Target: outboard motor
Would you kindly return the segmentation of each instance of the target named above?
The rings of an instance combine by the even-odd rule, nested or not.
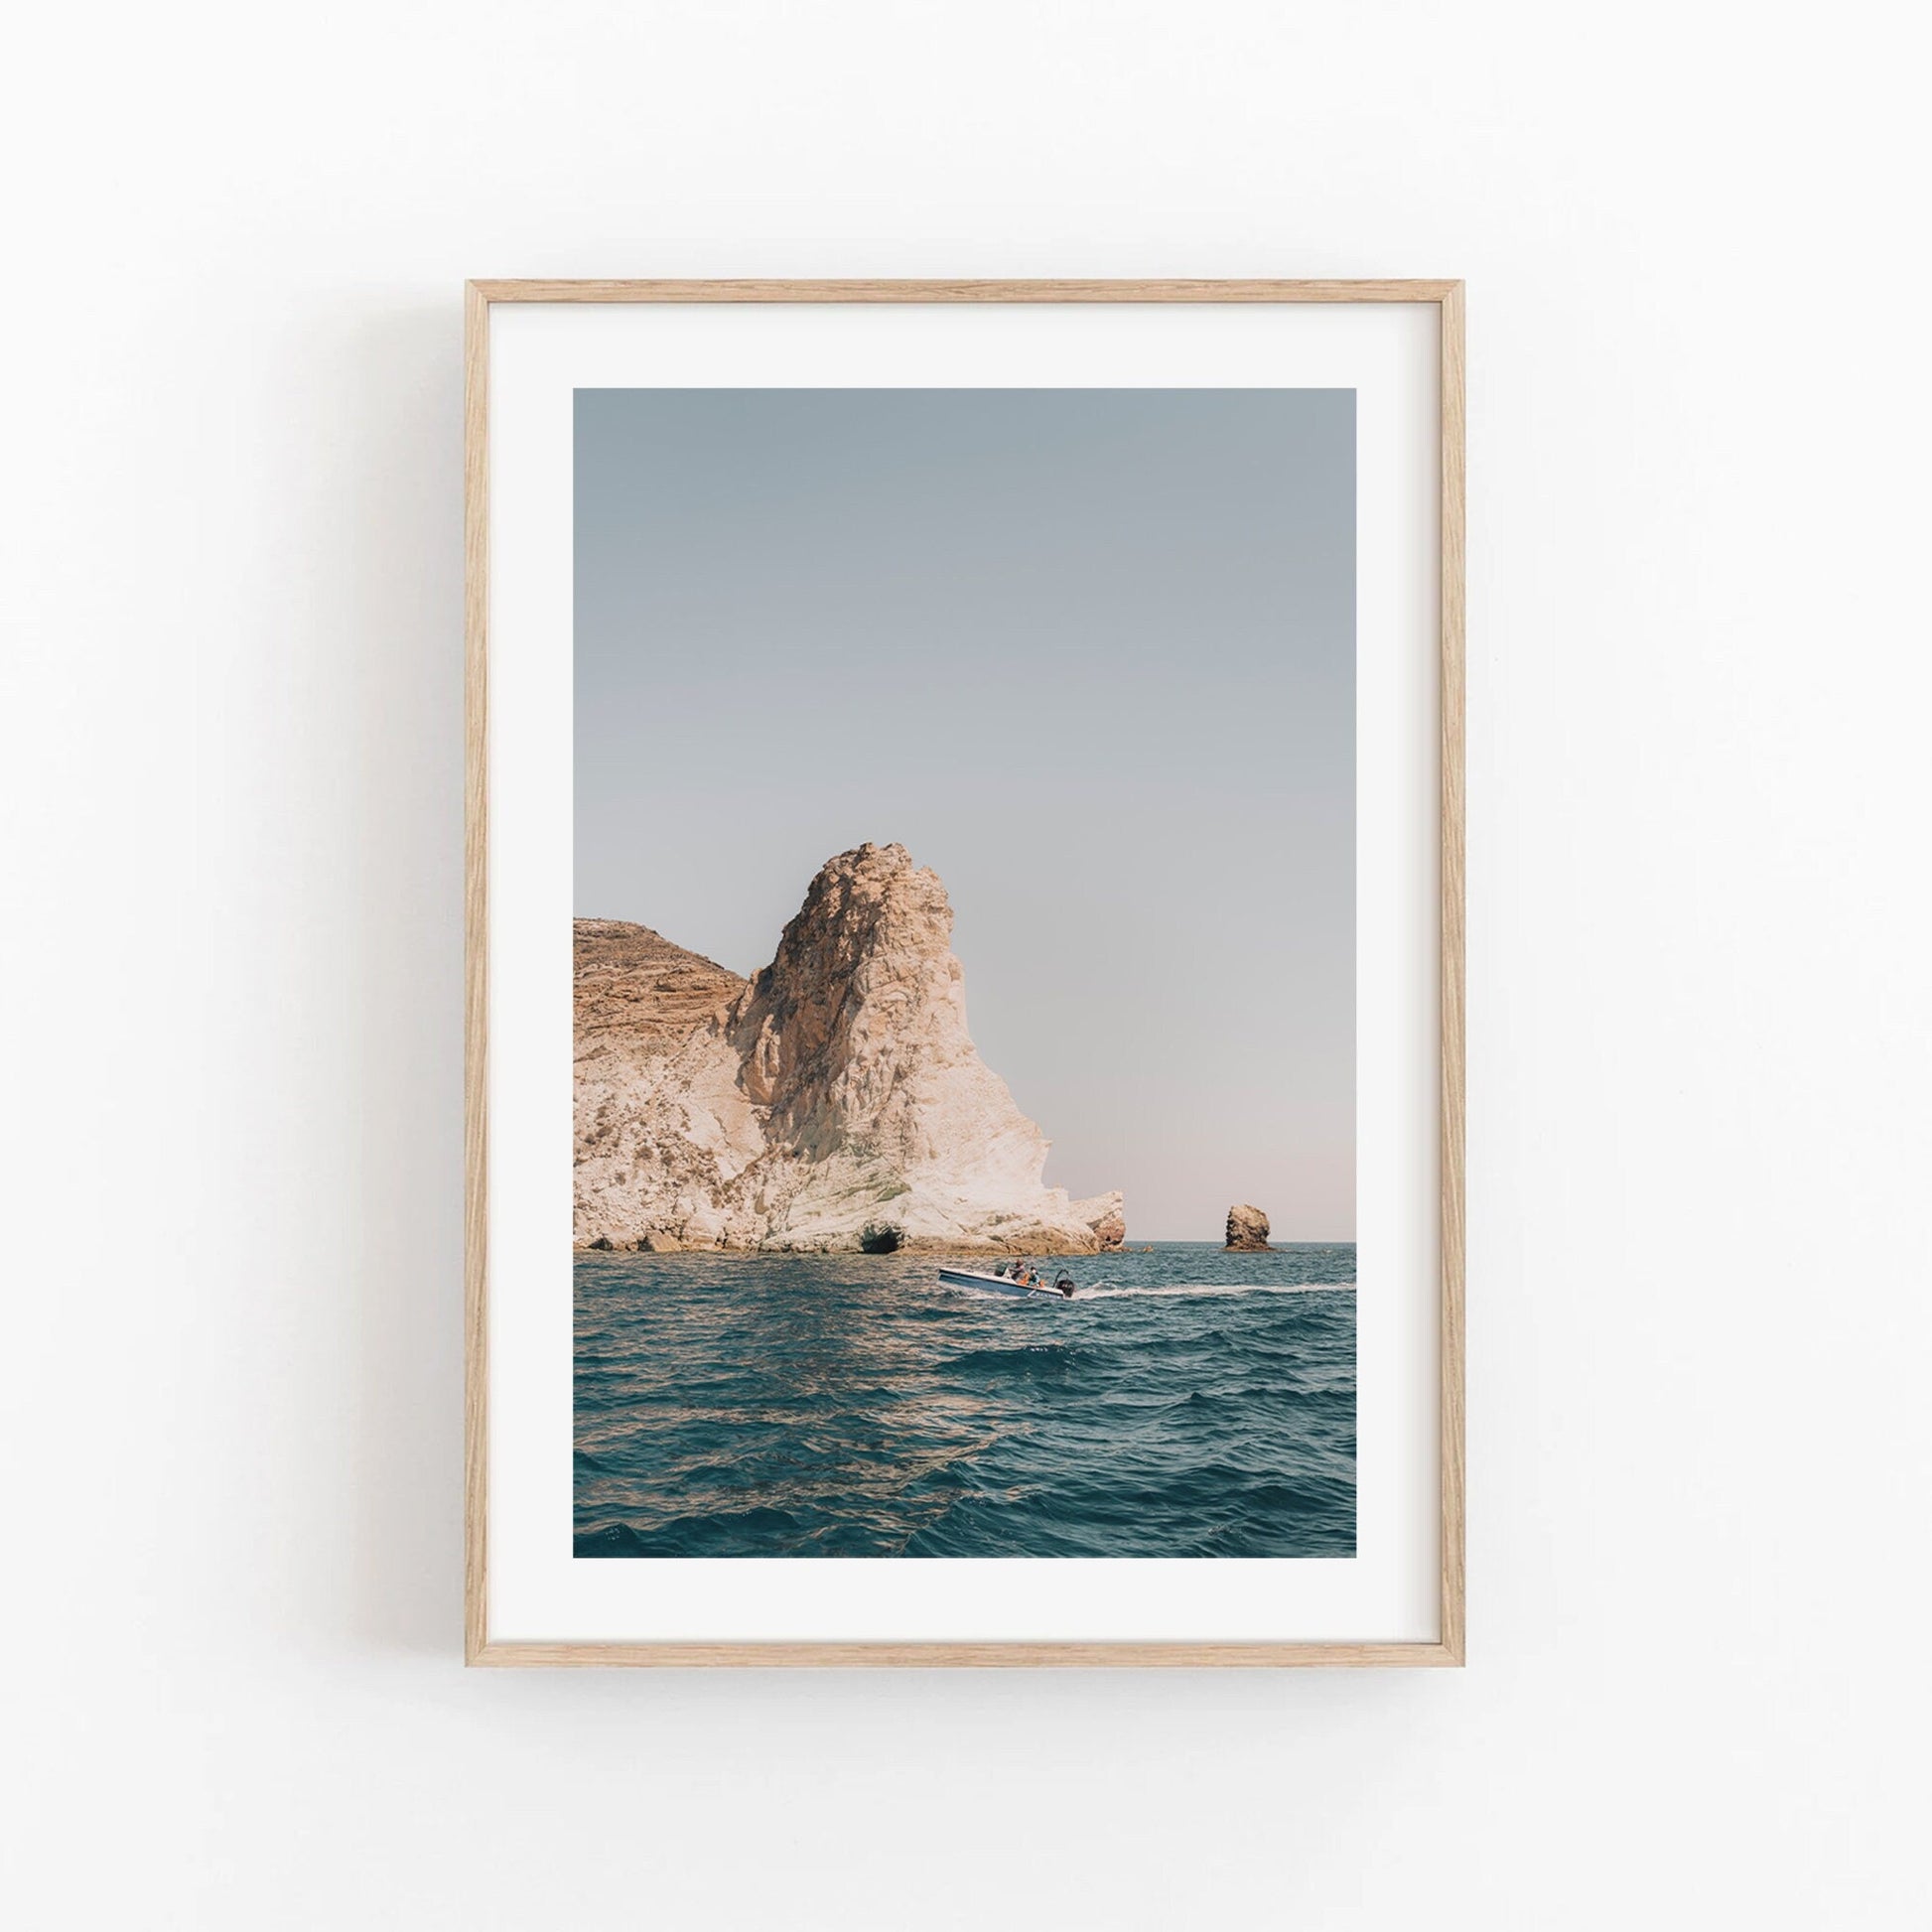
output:
[[[1075,1292],[1076,1285],[1070,1276],[1062,1274],[1056,1281],[1054,1286],[1065,1298],[1072,1299]]]

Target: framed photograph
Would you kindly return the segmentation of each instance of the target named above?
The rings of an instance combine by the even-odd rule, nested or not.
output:
[[[468,288],[467,1657],[483,1665],[1437,1665],[1462,1662],[1462,295],[1458,282],[499,282]]]

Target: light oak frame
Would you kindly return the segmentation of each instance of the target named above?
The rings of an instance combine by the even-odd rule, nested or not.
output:
[[[1458,280],[773,281],[476,280],[467,285],[465,366],[466,717],[466,1335],[465,1439],[466,1663],[501,1667],[1112,1667],[1460,1666],[1464,1660],[1464,799],[1463,798],[1464,601],[1465,601],[1463,286]],[[486,1227],[488,339],[491,308],[506,303],[1413,303],[1440,310],[1441,524],[1441,1638],[1435,1643],[1269,1643],[1269,1642],[746,1642],[536,1643],[491,1641],[487,1630],[487,1258]]]

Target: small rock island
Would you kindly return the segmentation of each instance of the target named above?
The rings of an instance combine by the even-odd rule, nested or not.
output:
[[[1230,1206],[1226,1220],[1225,1251],[1270,1251],[1270,1223],[1266,1212],[1247,1203]]]

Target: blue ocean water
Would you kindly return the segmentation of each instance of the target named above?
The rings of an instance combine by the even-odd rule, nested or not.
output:
[[[1048,1557],[1353,1556],[1355,1548],[1355,1248],[1300,1245],[1241,1255],[1203,1244],[1170,1244],[1056,1264],[1082,1286],[1074,1301],[1017,1300],[940,1286],[936,1261],[896,1256],[580,1254],[576,1259],[575,1554],[582,1558],[778,1556]]]

